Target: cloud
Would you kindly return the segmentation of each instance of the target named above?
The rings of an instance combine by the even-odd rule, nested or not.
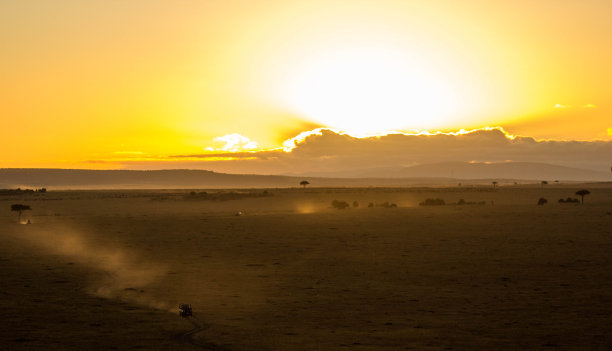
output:
[[[236,152],[244,150],[250,150],[257,149],[258,145],[256,142],[250,140],[249,138],[237,133],[229,134],[213,139],[215,142],[224,143],[224,144],[221,148],[215,149],[207,148],[208,151],[219,150],[229,152]]]
[[[555,103],[554,108],[559,109],[571,108],[574,107],[570,105],[556,104]],[[586,104],[581,106],[584,108],[596,108],[597,106],[593,104]]]
[[[146,153],[139,151],[115,151],[114,154],[123,155],[143,155]]]
[[[429,133],[409,134],[397,133],[361,138],[329,129],[321,128],[305,132],[285,142],[283,148],[265,151],[241,152],[233,154],[223,153],[213,153],[198,155],[176,155],[173,160],[178,161],[183,158],[189,168],[203,168],[220,172],[273,174],[288,173],[319,173],[402,166],[444,162],[535,162],[598,170],[608,170],[612,151],[612,141],[564,141],[538,140],[528,137],[510,135],[501,128],[487,128],[470,131],[463,130],[452,133]],[[214,157],[233,156],[232,161],[222,161]]]

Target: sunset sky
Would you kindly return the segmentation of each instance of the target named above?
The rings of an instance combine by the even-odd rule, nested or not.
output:
[[[214,169],[235,152],[264,152],[288,152],[314,129],[324,127],[354,138],[397,132],[451,132],[501,126],[509,138],[521,136],[542,140],[601,142],[609,148],[612,138],[612,4],[611,0],[407,1],[298,1],[280,0],[208,1],[0,0],[0,114],[1,120],[0,167],[115,168],[193,168]],[[329,145],[329,153],[348,144]],[[227,165],[217,169],[232,171]]]

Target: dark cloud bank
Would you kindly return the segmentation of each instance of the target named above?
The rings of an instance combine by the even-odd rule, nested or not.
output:
[[[319,134],[313,134],[295,143],[292,152],[274,151],[236,154],[233,161],[216,161],[210,160],[211,155],[185,155],[209,161],[188,163],[188,166],[200,168],[204,165],[208,169],[223,172],[242,173],[279,174],[355,177],[389,177],[432,176],[441,170],[445,170],[441,177],[476,178],[495,177],[505,174],[506,178],[529,179],[558,174],[558,178],[587,180],[612,180],[610,169],[612,162],[612,141],[540,141],[527,137],[510,137],[502,129],[486,129],[460,134],[413,135],[397,134],[366,138],[357,138],[322,128]],[[585,171],[580,174],[563,167],[578,168]],[[495,168],[497,173],[485,172]],[[496,163],[496,165],[483,165],[483,163]],[[455,167],[454,171],[443,167]],[[549,165],[562,166],[556,168]]]

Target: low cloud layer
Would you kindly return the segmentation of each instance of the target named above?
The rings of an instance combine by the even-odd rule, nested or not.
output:
[[[179,163],[186,168],[204,168],[216,171],[238,173],[268,173],[314,174],[318,172],[330,172],[382,167],[393,167],[446,162],[536,162],[608,172],[612,163],[612,141],[540,141],[527,137],[515,137],[509,135],[499,128],[490,128],[466,132],[410,135],[401,133],[365,138],[359,138],[327,129],[321,129],[305,134],[286,143],[292,150],[288,152],[280,150],[241,153],[235,155],[223,154],[181,155],[174,158],[175,164]],[[221,156],[232,156],[232,159],[220,160]]]

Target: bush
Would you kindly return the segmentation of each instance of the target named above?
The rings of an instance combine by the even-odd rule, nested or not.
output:
[[[566,199],[559,199],[558,202],[561,203],[581,203],[579,202],[581,201],[576,198],[567,197]]]
[[[445,201],[443,199],[435,198],[436,199],[431,198],[427,198],[426,200],[418,204],[421,206],[441,206],[445,205]]]
[[[486,201],[467,201],[463,199],[459,199],[456,205],[462,206],[467,205],[486,205]]]
[[[345,201],[333,200],[331,204],[333,208],[335,208],[341,210],[349,207],[351,205]]]
[[[541,198],[539,199],[537,204],[543,206],[544,204],[548,203],[547,199],[543,198]]]
[[[394,208],[398,206],[394,203],[385,202],[381,204],[377,204],[378,207],[389,208]]]
[[[353,202],[353,207],[355,208],[359,207],[359,203],[356,201]]]

